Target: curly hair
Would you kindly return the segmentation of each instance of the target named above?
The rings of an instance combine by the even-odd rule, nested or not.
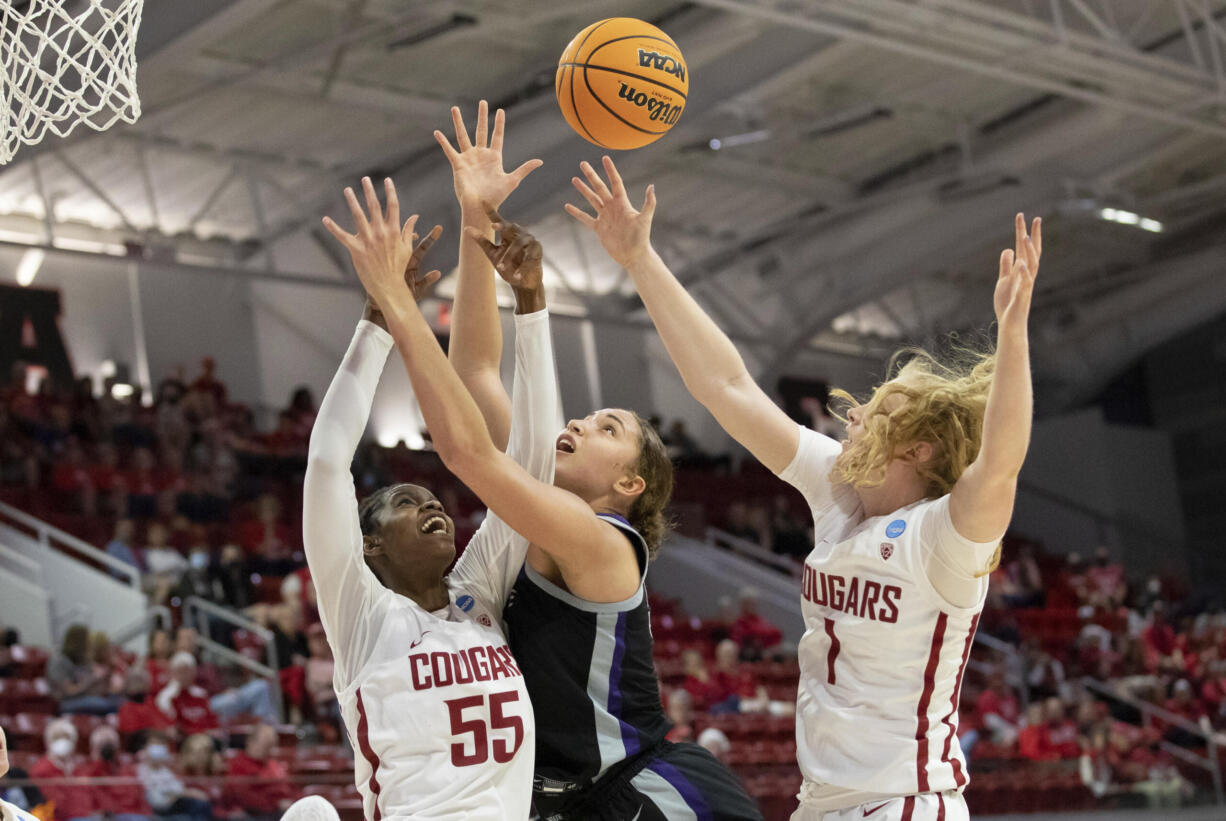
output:
[[[953,340],[940,358],[919,347],[904,348],[893,355],[887,367],[887,381],[875,387],[870,398],[862,403],[843,389],[831,390],[830,412],[846,424],[846,411],[851,408],[861,408],[864,433],[838,457],[830,475],[831,482],[861,487],[876,487],[884,482],[886,467],[899,448],[918,442],[929,442],[933,447],[933,457],[915,467],[925,487],[925,498],[934,499],[949,493],[960,476],[977,457],[981,444],[986,405],[995,372],[996,356],[991,346],[965,347]],[[886,400],[898,394],[906,399],[891,411],[886,410]],[[999,547],[990,567],[999,563]]]
[[[674,487],[674,469],[666,448],[654,427],[637,413],[630,411],[639,427],[640,451],[633,471],[645,480],[645,490],[634,501],[626,518],[643,537],[647,545],[650,559],[654,559],[672,525],[665,513]]]

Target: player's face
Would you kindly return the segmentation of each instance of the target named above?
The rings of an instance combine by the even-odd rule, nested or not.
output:
[[[400,560],[417,560],[425,558],[445,558],[448,564],[455,553],[454,536],[455,530],[453,520],[445,513],[442,503],[429,491],[417,485],[401,484],[393,490],[382,512],[379,533],[388,560],[395,564]]]
[[[633,474],[640,452],[640,430],[633,414],[623,409],[604,409],[595,412],[582,419],[572,419],[556,441],[556,460],[555,483],[585,498],[599,497],[607,493],[628,474]]]
[[[6,737],[3,728],[0,728],[0,777],[5,776],[9,769],[9,763],[7,754]]]
[[[879,392],[866,404],[850,408],[847,412],[847,436],[843,443],[844,451],[864,435],[866,422],[870,415],[880,413],[889,414],[895,412],[905,404],[907,399],[903,393],[893,392],[881,399]],[[897,380],[892,381],[897,384],[902,384]]]

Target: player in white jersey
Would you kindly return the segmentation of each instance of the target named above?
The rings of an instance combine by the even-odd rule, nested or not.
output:
[[[436,498],[422,487],[404,484],[381,489],[356,506],[349,465],[366,423],[375,389],[393,343],[379,311],[370,304],[323,402],[312,434],[304,496],[304,544],[317,592],[321,617],[336,660],[334,683],[356,755],[355,776],[367,819],[526,819],[530,813],[535,723],[527,690],[500,628],[504,600],[527,551],[527,543],[491,513],[473,538],[448,579],[443,574],[454,557],[454,526]],[[546,313],[542,310],[516,316],[516,368],[507,454],[534,476],[552,477],[555,431],[534,412],[533,402],[558,403]],[[415,294],[438,275],[415,280],[421,245],[410,258],[397,260]],[[388,217],[399,226],[398,209],[393,204]],[[407,238],[417,218],[411,218],[402,230]],[[437,237],[437,227],[422,245]]]
[[[813,512],[817,544],[805,563],[802,606],[807,628],[798,650],[801,672],[797,709],[798,760],[805,779],[795,821],[871,819],[878,821],[955,821],[968,815],[961,791],[968,781],[956,736],[960,684],[992,568],[999,560],[999,542],[1011,517],[1017,478],[1028,446],[1032,405],[1026,321],[1042,246],[1038,219],[1029,237],[1022,214],[1015,219],[1015,249],[1002,252],[994,300],[998,331],[995,354],[968,355],[968,362],[946,367],[923,354],[912,358],[863,405],[836,391],[849,404],[846,440],[841,443],[796,424],[755,384],[734,346],[687,293],[651,247],[650,228],[656,201],[650,186],[641,211],[633,209],[611,159],[603,158],[608,185],[586,162],[574,185],[597,213],[594,217],[570,204],[567,212],[596,232],[607,252],[627,270],[689,390],[739,443],[806,496]]]
[[[12,804],[0,799],[0,821],[39,821],[36,817],[22,809]],[[5,732],[0,726],[0,779],[9,772],[9,765]]]

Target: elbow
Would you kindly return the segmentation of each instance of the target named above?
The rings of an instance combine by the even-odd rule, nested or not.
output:
[[[467,484],[475,473],[480,470],[480,466],[488,461],[488,451],[493,451],[493,446],[487,435],[484,442],[478,438],[468,439],[444,435],[437,437],[434,441],[435,448],[441,460],[450,472]]]

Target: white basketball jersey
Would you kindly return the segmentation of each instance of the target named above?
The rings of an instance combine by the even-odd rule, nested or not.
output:
[[[804,562],[802,608],[806,630],[798,649],[801,674],[797,704],[798,763],[807,781],[875,794],[902,795],[963,788],[967,782],[966,765],[957,740],[959,689],[988,586],[984,577],[977,604],[963,608],[952,606],[931,586],[924,561],[936,541],[955,540],[977,547],[957,534],[949,517],[948,497],[921,501],[886,515],[866,519],[851,486],[832,486],[827,477],[842,446],[833,440],[803,428],[797,457],[780,476],[803,492],[812,507],[815,525],[815,547]]]
[[[535,743],[533,712],[523,679],[498,626],[496,615],[468,596],[454,597],[448,612],[440,616],[424,611],[412,601],[385,591],[390,600],[381,610],[368,661],[337,695],[355,753],[355,779],[363,799],[365,818],[371,821],[398,818],[429,819],[527,819],[529,814]]]

